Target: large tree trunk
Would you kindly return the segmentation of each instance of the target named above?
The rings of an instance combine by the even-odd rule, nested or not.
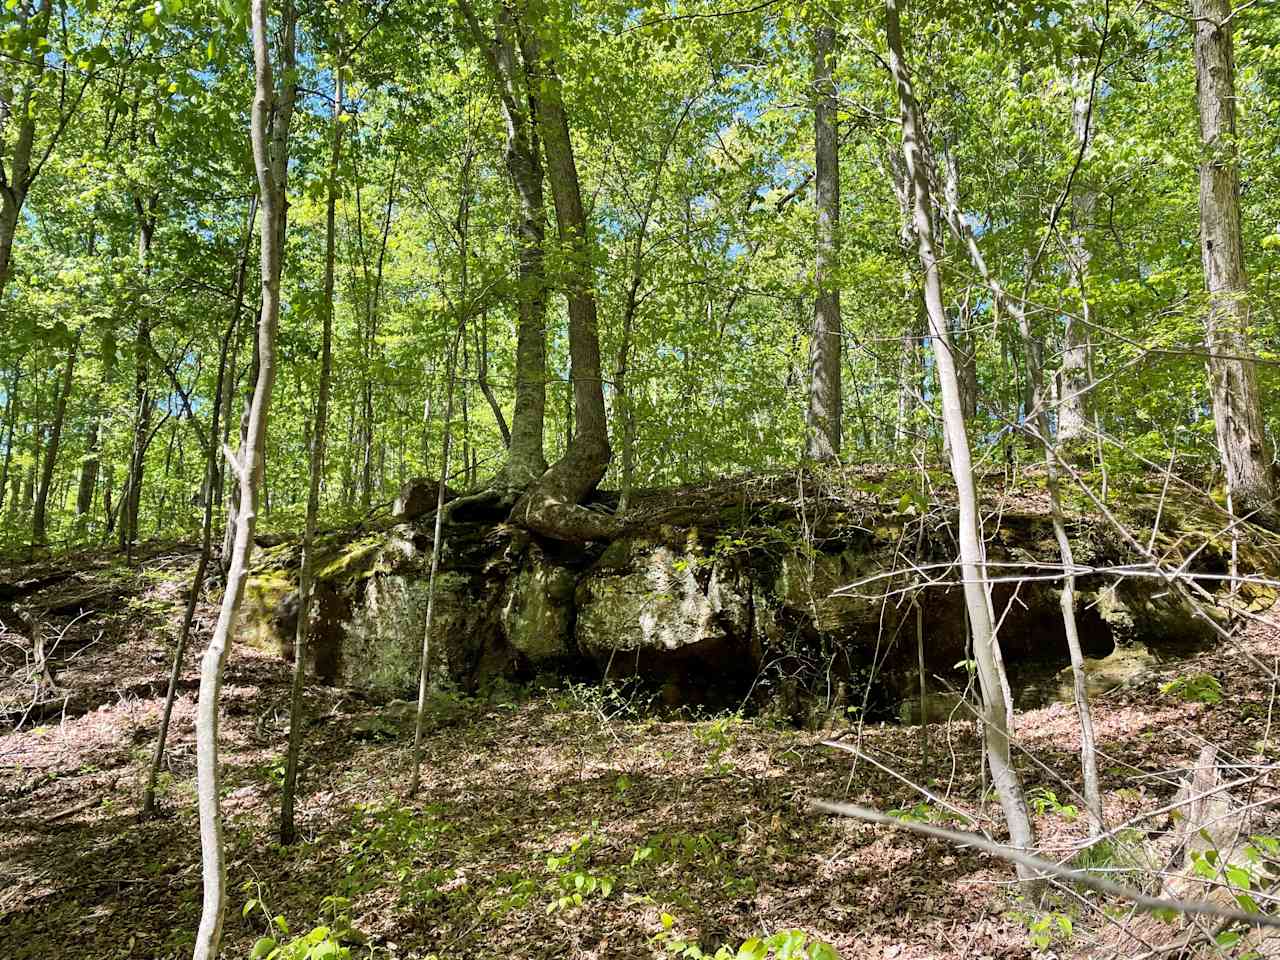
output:
[[[526,68],[517,54],[519,25],[507,4],[500,5],[491,37],[486,33],[469,2],[459,4],[469,38],[483,51],[488,71],[498,93],[506,128],[505,164],[519,206],[516,224],[518,309],[514,408],[511,421],[507,460],[494,482],[493,487],[512,500],[546,472],[544,449],[546,390],[546,283],[544,263],[545,225],[544,175],[538,136],[539,102]]]
[[[0,297],[3,297],[11,271],[13,245],[22,199],[20,199],[18,191],[5,187],[0,187]]]
[[[1249,290],[1244,265],[1239,198],[1239,174],[1236,146],[1236,98],[1230,0],[1193,0],[1197,94],[1203,159],[1200,168],[1200,201],[1202,256],[1210,306],[1206,318],[1210,390],[1218,442],[1234,512],[1280,530],[1280,515],[1275,506],[1270,462],[1263,425],[1258,384],[1247,333],[1250,320]]]
[[[832,64],[835,30],[825,22],[814,29],[813,87],[815,144],[816,244],[815,268],[816,298],[809,352],[809,386],[806,416],[806,457],[818,461],[836,460],[840,455],[842,432],[841,357],[842,335],[838,270],[840,213],[837,116],[837,96],[832,74]]]
[[[52,0],[40,0],[33,8],[24,0],[19,0],[10,10],[14,22],[26,38],[26,49],[6,63],[0,74],[0,298],[3,298],[12,270],[12,251],[18,223],[31,186],[39,172],[40,163],[32,164],[38,112],[33,101],[45,67],[48,47],[46,40],[52,12]],[[61,118],[54,135],[55,141],[65,128],[66,118]]]
[[[511,519],[545,536],[569,540],[605,539],[616,535],[621,526],[615,519],[578,506],[596,489],[611,459],[601,372],[596,299],[592,277],[590,234],[583,206],[561,82],[552,63],[543,54],[538,41],[540,22],[531,22],[521,37],[524,59],[535,89],[541,92],[537,124],[544,146],[547,174],[552,190],[560,245],[567,264],[570,370],[573,391],[574,433],[564,455],[516,502]],[[536,3],[531,11],[541,11]]]
[[[78,332],[69,349],[51,426],[38,490],[33,509],[33,544],[40,545],[46,542],[46,515],[49,494],[53,479],[69,395],[71,391],[79,342]]]
[[[227,652],[235,631],[248,576],[260,486],[263,474],[269,409],[275,370],[275,342],[280,310],[280,286],[283,249],[289,126],[296,96],[295,17],[290,0],[284,2],[281,44],[281,91],[275,89],[268,28],[268,0],[253,0],[251,7],[255,72],[255,93],[251,116],[251,138],[262,212],[261,245],[262,312],[258,330],[259,371],[250,407],[246,445],[232,463],[241,491],[234,548],[218,620],[201,664],[201,678],[196,720],[198,800],[204,888],[201,917],[194,949],[194,960],[213,960],[218,954],[226,901],[226,870],[220,802],[219,735],[219,701]]]
[[[906,174],[912,186],[912,209],[932,345],[942,398],[942,415],[957,492],[961,573],[983,703],[982,718],[992,780],[1005,815],[1013,847],[1031,851],[1036,841],[1018,775],[1012,763],[1007,719],[1008,707],[994,644],[994,629],[988,600],[984,550],[978,526],[978,499],[950,334],[944,310],[941,280],[935,244],[930,180],[921,144],[922,123],[914,97],[902,42],[898,0],[885,0],[889,64],[898,98]],[[1018,868],[1023,880],[1035,880],[1034,873]]]
[[[1065,323],[1063,352],[1060,371],[1057,439],[1060,454],[1074,461],[1087,447],[1091,415],[1090,376],[1090,323],[1087,279],[1091,255],[1087,246],[1087,230],[1097,198],[1096,191],[1081,181],[1075,187],[1071,200],[1071,234],[1067,253],[1080,292],[1081,314],[1068,310]],[[1086,90],[1073,100],[1072,126],[1078,152],[1082,158],[1091,141],[1092,101],[1091,91]]]

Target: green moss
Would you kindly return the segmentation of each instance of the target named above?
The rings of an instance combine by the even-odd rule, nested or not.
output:
[[[246,583],[245,594],[241,610],[241,621],[239,639],[257,648],[270,652],[280,652],[280,639],[277,635],[273,621],[276,608],[282,599],[295,589],[296,585],[288,571],[275,569],[261,572],[249,577]]]
[[[325,556],[315,575],[322,580],[343,580],[349,582],[368,574],[372,568],[373,562],[383,543],[383,537],[372,536],[341,545],[334,556]]]

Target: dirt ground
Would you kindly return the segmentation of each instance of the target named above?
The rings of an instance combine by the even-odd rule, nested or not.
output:
[[[831,944],[842,958],[980,958],[1142,953],[1140,944],[1121,944],[1096,895],[1058,894],[1039,915],[1020,898],[1010,867],[985,855],[900,831],[812,814],[808,800],[828,797],[945,820],[904,781],[821,741],[841,736],[905,778],[923,783],[983,824],[999,810],[986,798],[972,723],[932,728],[929,765],[922,767],[917,728],[888,726],[814,733],[728,716],[658,719],[618,692],[583,686],[500,690],[482,699],[438,698],[432,705],[420,794],[407,799],[412,729],[345,690],[310,687],[299,817],[302,842],[283,849],[275,840],[286,737],[289,666],[276,657],[241,645],[232,654],[223,696],[224,803],[231,891],[224,941],[225,957],[244,957],[278,914],[295,933],[341,912],[360,934],[351,956],[465,958],[638,958],[663,955],[664,913],[671,935],[707,950],[793,927]],[[137,810],[161,704],[191,550],[160,544],[138,569],[85,557],[47,591],[65,591],[65,612],[50,620],[57,701],[28,712],[20,729],[0,737],[0,958],[155,958],[189,956],[201,893],[192,725],[199,655],[216,610],[203,604],[183,674],[156,819],[140,823]],[[1250,625],[1237,648],[1223,647],[1104,696],[1094,705],[1109,824],[1168,803],[1204,742],[1217,743],[1224,762],[1255,763],[1273,754],[1273,683],[1242,651],[1269,665],[1280,663],[1280,638],[1270,622]],[[1037,802],[1036,824],[1046,855],[1066,858],[1087,830],[1068,805],[1079,786],[1075,713],[1055,705],[1017,716],[1021,773]],[[31,689],[11,608],[1,654],[9,730]],[[1171,678],[1203,674],[1222,681],[1219,703],[1189,702],[1158,689]],[[1046,946],[1032,941],[1035,918],[1061,915]],[[1273,817],[1269,795],[1253,795],[1259,823]],[[1167,828],[1161,817],[1138,825],[1143,832]]]

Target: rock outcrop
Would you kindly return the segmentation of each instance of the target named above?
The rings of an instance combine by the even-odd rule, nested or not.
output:
[[[968,657],[963,601],[949,564],[955,557],[951,511],[944,502],[921,510],[917,500],[886,493],[887,480],[844,480],[840,491],[805,495],[786,477],[640,497],[625,535],[609,543],[574,545],[544,541],[507,524],[457,523],[447,525],[427,647],[433,685],[473,689],[499,677],[518,678],[548,671],[641,678],[673,702],[735,703],[803,690],[829,710],[835,689],[875,688],[868,706],[887,715],[915,695],[916,605],[920,607],[928,671],[965,678],[956,665]],[[432,518],[425,516],[353,542],[332,541],[322,549],[310,665],[325,680],[355,686],[387,699],[416,689],[426,621]],[[1135,560],[1103,519],[1082,514],[1071,521],[1078,560],[1097,569],[1080,576],[1079,621],[1086,654],[1105,663],[1135,659],[1124,650],[1212,640],[1212,627],[1154,578],[1117,576],[1108,569]],[[1005,659],[1015,674],[1021,662],[1066,664],[1056,581],[1042,575],[1016,583],[1006,576],[1023,564],[1056,556],[1049,519],[1036,509],[1005,507],[988,526],[988,555],[1003,576],[992,595]],[[1210,574],[1225,568],[1231,543],[1219,543],[1215,520],[1187,512],[1165,520],[1155,544],[1172,558],[1193,557],[1193,571]],[[288,589],[297,546],[269,550],[250,589],[252,629],[287,633]],[[1237,552],[1254,569],[1280,568],[1280,540],[1249,527]]]

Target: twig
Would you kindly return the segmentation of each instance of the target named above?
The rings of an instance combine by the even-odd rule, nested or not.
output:
[[[1100,893],[1125,899],[1144,909],[1152,911],[1172,911],[1189,916],[1209,916],[1241,923],[1254,927],[1280,928],[1280,918],[1222,907],[1206,901],[1153,897],[1127,887],[1094,876],[1087,871],[1064,867],[1030,853],[1003,845],[972,832],[960,831],[892,817],[872,809],[852,804],[815,800],[810,803],[814,809],[825,813],[849,817],[924,835],[959,845],[975,848],[998,858],[1045,874],[1070,880]]]

